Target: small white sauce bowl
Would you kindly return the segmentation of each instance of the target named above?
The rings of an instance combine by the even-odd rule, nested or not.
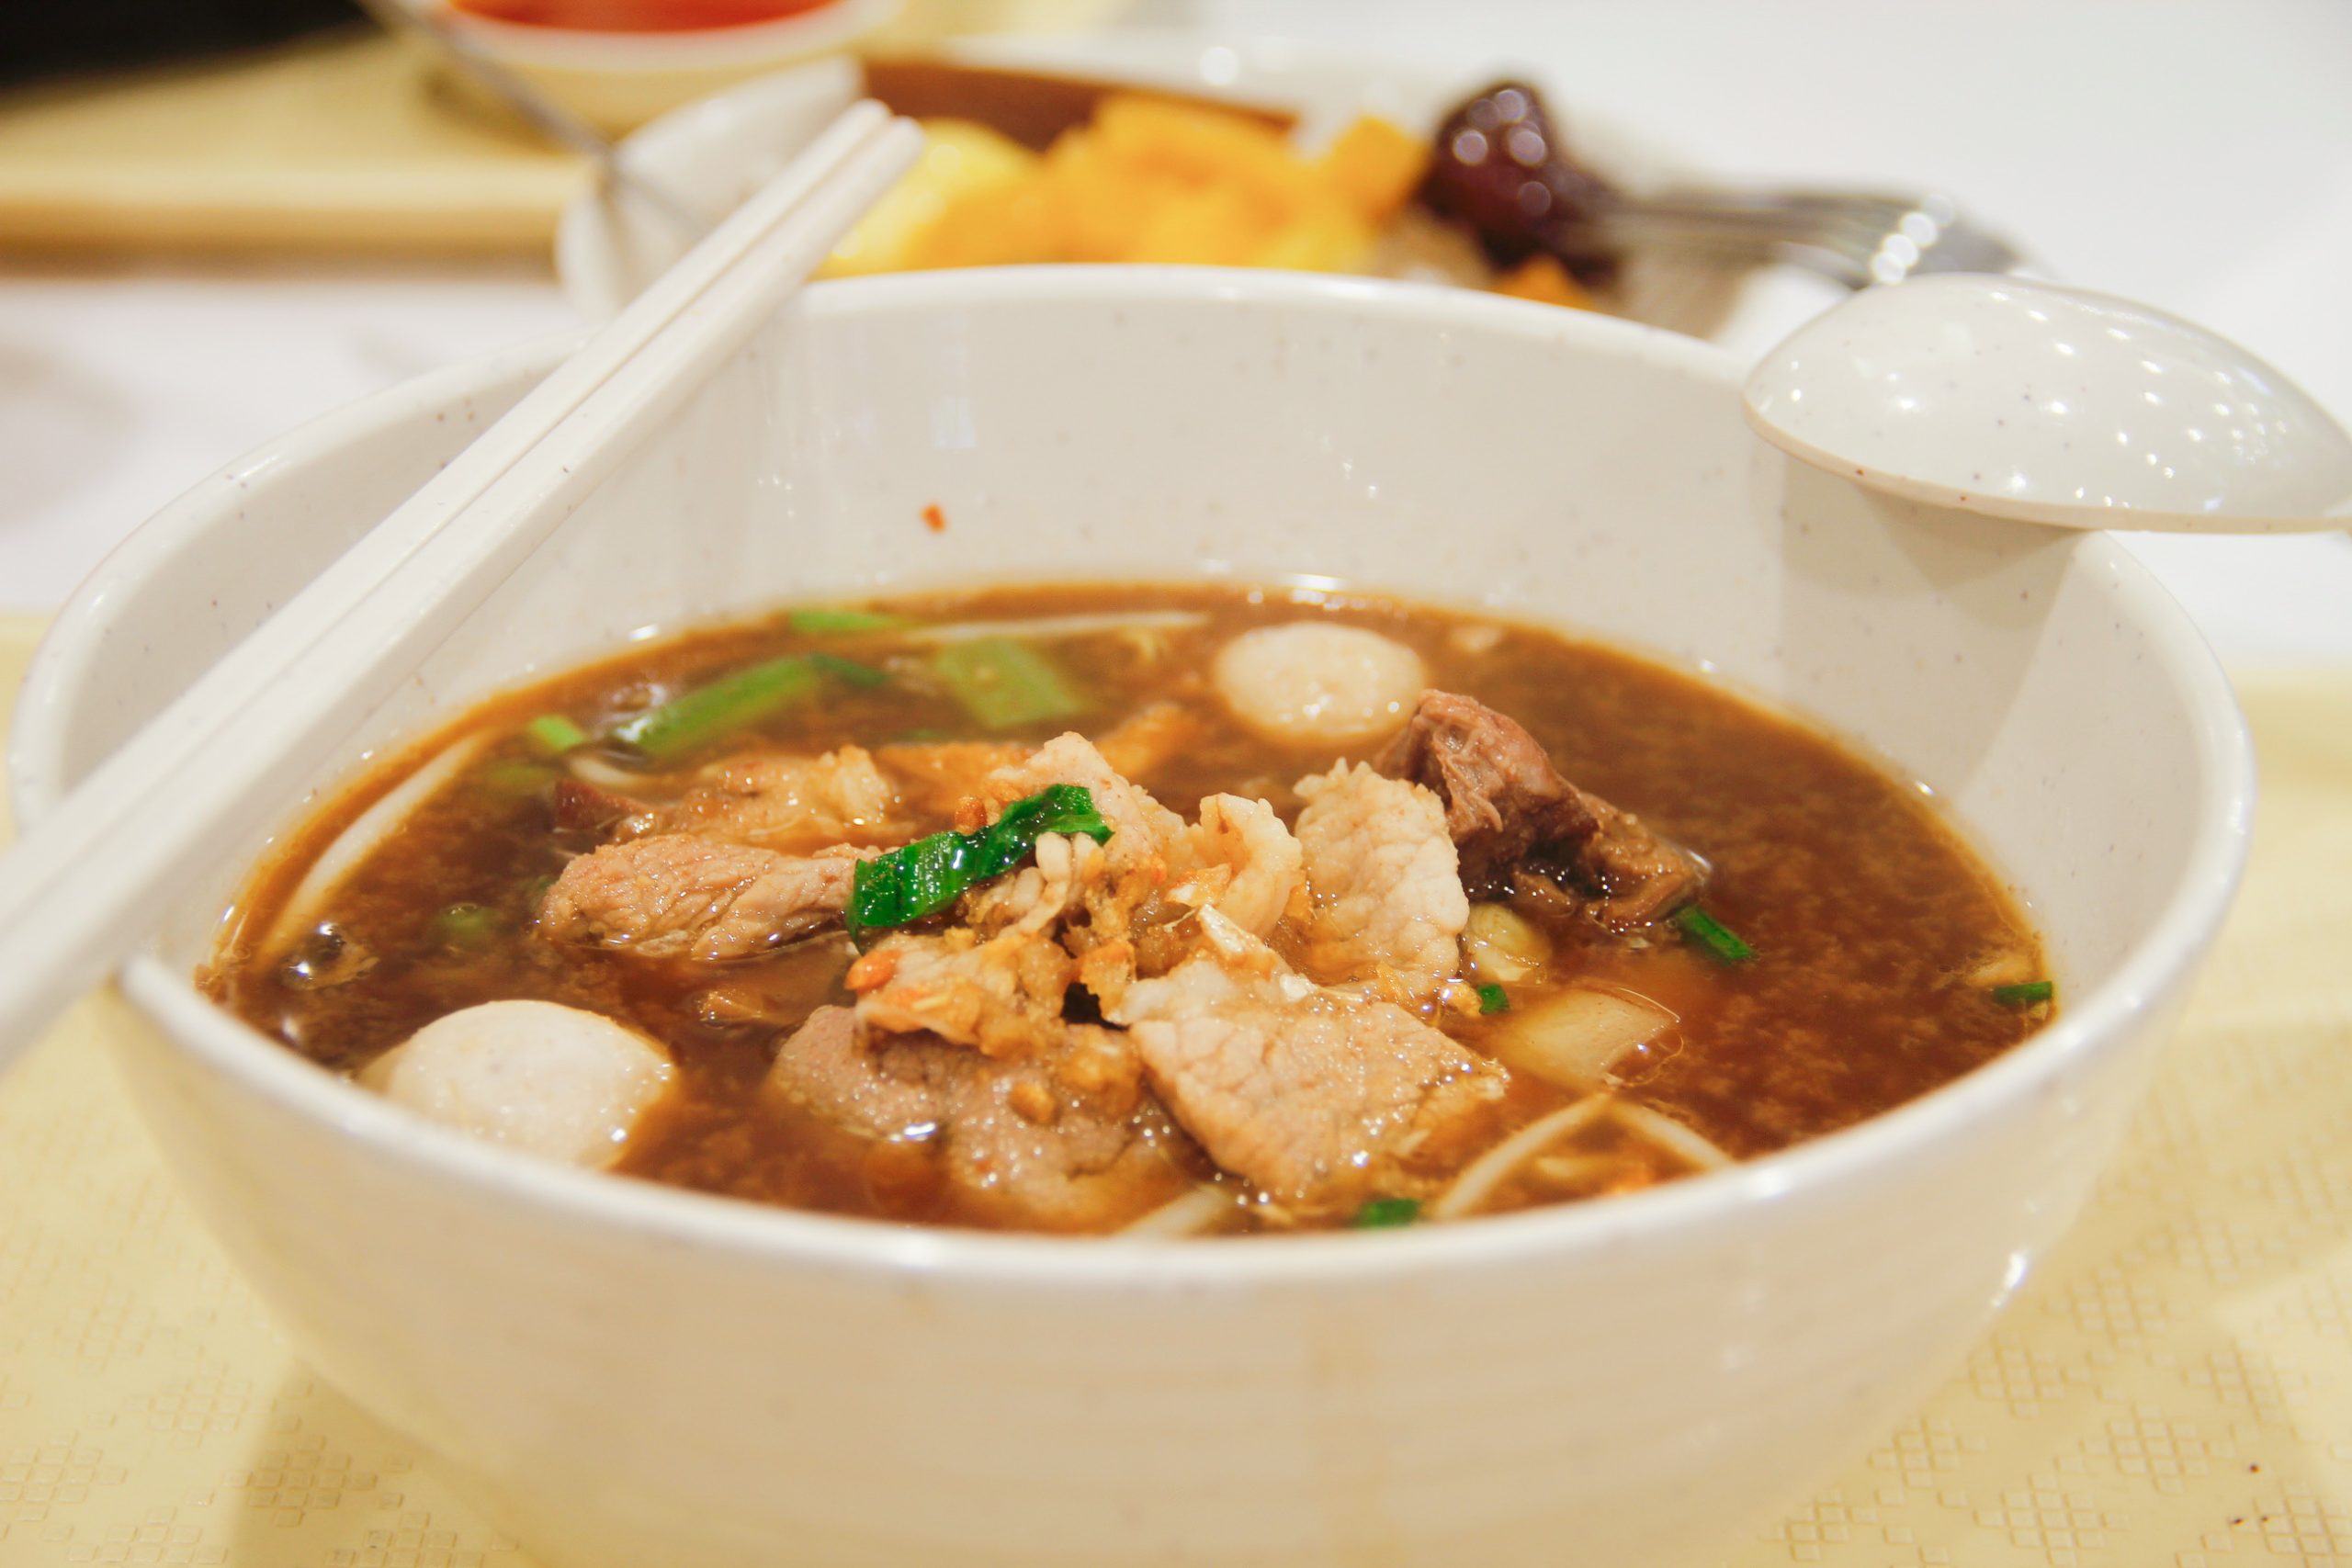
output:
[[[897,17],[902,0],[828,0],[808,10],[770,20],[717,28],[627,32],[605,32],[499,20],[443,0],[395,0],[401,4],[433,11],[466,45],[518,75],[572,112],[610,132],[627,131],[669,110],[758,75],[840,52],[866,39]],[[458,77],[457,85],[469,93],[480,91]]]
[[[211,1007],[189,981],[232,886],[263,845],[223,844],[211,888],[163,911],[159,942],[126,970],[113,1033],[126,1080],[195,1203],[322,1375],[437,1456],[435,1466],[548,1562],[576,1568],[824,1564],[1665,1564],[1702,1559],[1897,1423],[1951,1369],[2075,1213],[2116,1142],[2236,882],[2254,789],[2247,743],[2226,682],[2182,613],[2110,540],[1922,511],[1794,465],[1746,430],[1736,355],[1620,321],[1453,291],[1259,274],[1123,268],[947,273],[817,287],[679,412],[382,711],[353,713],[347,760],[631,632],[789,597],[1043,576],[1334,579],[1580,626],[1790,703],[1928,782],[2021,888],[2055,955],[2064,1010],[2013,1054],[1899,1111],[1781,1155],[1638,1196],[1446,1227],[1221,1244],[1069,1241],[906,1229],[756,1207],[547,1165],[432,1127],[304,1061]],[[556,363],[557,342],[421,379],[309,425],[199,485],[109,558],[55,624],[19,708],[12,774],[26,820]],[[277,780],[288,822],[334,781]]]

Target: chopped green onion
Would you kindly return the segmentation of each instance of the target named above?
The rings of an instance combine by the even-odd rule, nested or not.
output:
[[[655,761],[664,761],[703,746],[814,694],[820,682],[817,669],[804,656],[788,656],[743,669],[624,720],[610,729],[610,738]]]
[[[1351,1223],[1353,1228],[1364,1229],[1393,1228],[1410,1225],[1419,1219],[1421,1205],[1418,1200],[1408,1198],[1382,1198],[1369,1201],[1360,1208]]]
[[[558,714],[547,714],[533,719],[525,728],[525,732],[537,747],[550,756],[560,756],[588,743],[590,738],[582,728],[567,716]]]
[[[933,668],[954,699],[978,723],[989,729],[1005,729],[1079,714],[1087,705],[1050,658],[1031,646],[1004,637],[990,637],[943,647],[933,656]]]
[[[444,944],[476,949],[487,945],[496,935],[501,924],[500,917],[488,907],[470,902],[460,902],[446,908],[434,919],[433,929],[435,938]]]
[[[1747,962],[1755,957],[1755,952],[1743,939],[1693,904],[1682,909],[1674,918],[1675,924],[1690,939],[1719,962],[1728,964]]]
[[[1509,1011],[1510,1005],[1510,998],[1504,987],[1498,984],[1488,984],[1476,987],[1480,1013],[1486,1016]]]
[[[993,825],[971,834],[943,831],[857,864],[846,923],[854,939],[868,929],[900,926],[939,912],[972,886],[1014,868],[1033,854],[1037,838],[1047,833],[1085,834],[1101,842],[1113,833],[1095,807],[1088,788],[1057,784],[1010,805]]]
[[[891,678],[888,672],[876,666],[820,650],[805,656],[809,663],[820,672],[831,675],[853,686],[867,690],[890,684]]]
[[[808,635],[843,635],[899,630],[912,624],[907,617],[876,611],[845,607],[808,607],[789,612],[788,624],[793,630]]]
[[[878,668],[828,653],[786,656],[741,670],[612,726],[608,737],[652,761],[665,761],[706,746],[813,694],[827,675],[850,685],[868,688],[887,683],[891,677]]]
[[[1990,995],[1996,1002],[2010,1007],[2026,1008],[2052,1001],[2054,997],[2054,982],[2046,979],[2030,982],[1994,987]]]
[[[516,760],[490,762],[472,776],[477,784],[492,794],[519,799],[537,795],[548,787],[559,775],[559,771],[544,762]]]

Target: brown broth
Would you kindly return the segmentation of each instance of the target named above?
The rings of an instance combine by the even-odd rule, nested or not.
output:
[[[1561,952],[1558,976],[1618,984],[1664,1002],[1681,1018],[1624,1091],[1744,1158],[1830,1132],[1916,1098],[2006,1051],[2046,1016],[1994,1000],[1985,965],[2004,960],[2007,980],[2045,974],[2039,943],[2009,897],[1920,791],[1804,726],[1682,673],[1558,633],[1368,596],[1183,585],[1023,587],[896,600],[876,606],[925,621],[994,620],[1136,609],[1198,611],[1199,626],[1055,644],[1092,705],[1084,718],[1012,735],[1039,741],[1066,727],[1097,735],[1149,701],[1185,701],[1205,722],[1199,743],[1140,783],[1188,818],[1205,793],[1258,795],[1295,818],[1294,781],[1337,760],[1330,750],[1271,745],[1233,723],[1206,686],[1211,652],[1248,627],[1312,615],[1368,627],[1417,648],[1438,686],[1469,694],[1521,721],[1577,783],[1630,810],[1713,863],[1706,908],[1758,950],[1754,963],[1723,966],[1668,931],[1637,944],[1596,938]],[[379,769],[313,818],[256,874],[205,978],[218,1000],[330,1070],[352,1073],[434,1018],[480,1001],[522,997],[568,1003],[627,1021],[668,1044],[680,1066],[680,1091],[638,1135],[621,1169],[641,1178],[772,1203],[900,1220],[986,1224],[956,1192],[896,1179],[870,1141],[762,1101],[756,1091],[782,1036],[814,1006],[847,998],[839,980],[851,949],[838,935],[725,965],[658,961],[549,943],[527,929],[539,887],[590,840],[552,828],[544,785],[555,771],[517,732],[536,714],[562,712],[588,729],[752,661],[822,648],[871,658],[888,640],[798,634],[782,615],[645,646],[494,699]],[[334,896],[333,919],[373,964],[345,984],[305,989],[254,954],[308,867],[373,800],[455,739],[479,730],[496,737],[458,782],[413,815]],[[982,733],[944,694],[832,689],[719,749],[770,746],[805,753],[914,736],[956,739]],[[1497,1208],[1577,1199],[1667,1179],[1685,1168],[1601,1129],[1502,1185]],[[1510,1127],[1560,1108],[1570,1096],[1518,1074],[1509,1101]],[[505,938],[477,945],[435,929],[443,909],[479,904]],[[713,1022],[701,1010],[715,984],[764,1006],[763,1021]],[[1474,1048],[1511,1021],[1447,1016],[1438,1021]]]

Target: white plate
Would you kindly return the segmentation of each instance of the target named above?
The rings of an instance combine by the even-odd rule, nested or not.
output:
[[[1448,109],[1489,79],[1450,79],[1413,65],[1272,38],[1222,41],[1184,32],[1136,30],[1065,37],[965,39],[940,50],[944,57],[986,64],[1147,85],[1280,107],[1300,116],[1299,137],[1310,146],[1367,110],[1418,130],[1432,130]],[[835,59],[765,76],[668,114],[625,140],[621,152],[630,167],[713,216],[732,209],[849,102],[859,85],[854,62]],[[1754,356],[1846,292],[1834,283],[1792,267],[1725,268],[1697,258],[1634,257],[1623,281],[1625,313],[1643,322],[1701,336]],[[687,241],[668,220],[632,202],[590,190],[574,198],[562,216],[556,246],[557,270],[569,298],[593,320],[611,315],[682,252]],[[1579,154],[1610,177],[1634,189],[1703,175],[1638,128],[1587,115],[1556,97],[1548,105]]]

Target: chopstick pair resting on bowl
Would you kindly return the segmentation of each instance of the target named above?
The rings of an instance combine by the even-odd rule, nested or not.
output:
[[[5,1067],[54,1016],[145,939],[145,912],[180,886],[212,842],[263,829],[263,795],[252,784],[274,767],[322,763],[343,735],[345,716],[363,713],[397,685],[419,651],[439,644],[547,537],[642,431],[673,409],[765,320],[915,158],[922,141],[917,126],[870,102],[857,105],[498,423],[156,716],[0,860],[0,1067]]]

